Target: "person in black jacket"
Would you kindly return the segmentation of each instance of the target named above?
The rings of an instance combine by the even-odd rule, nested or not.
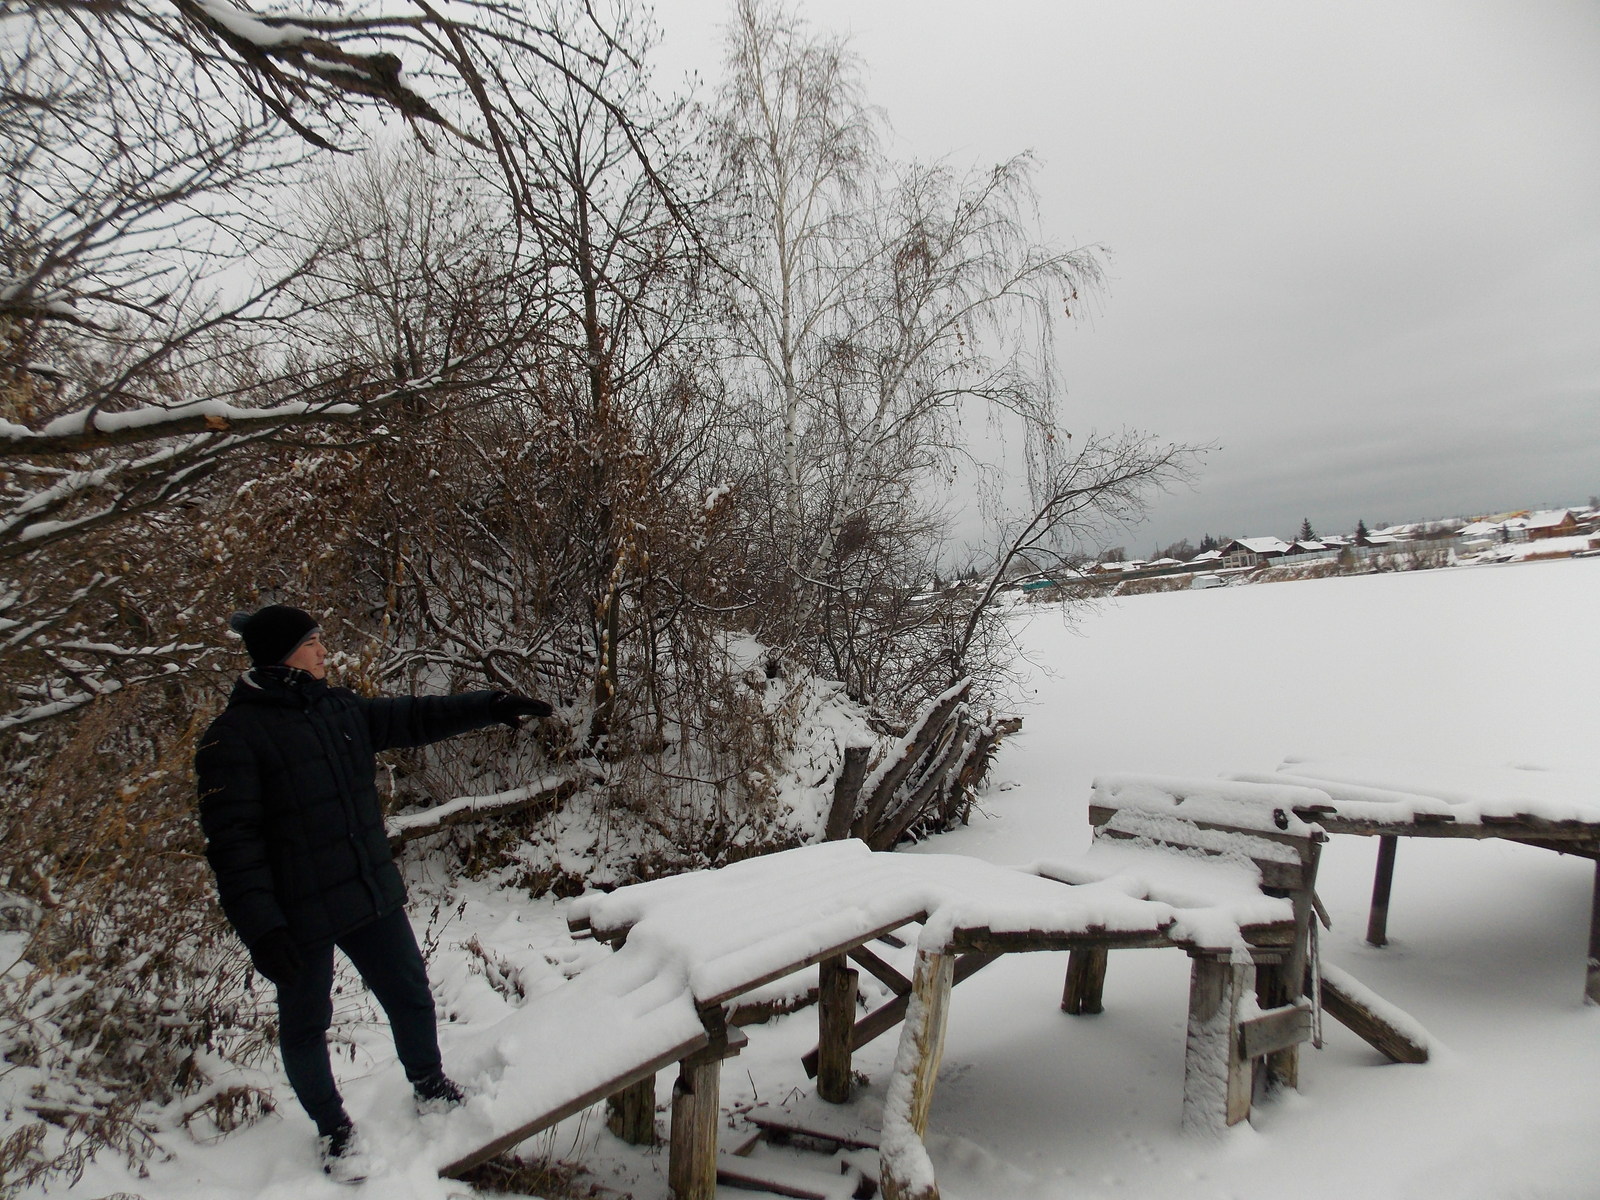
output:
[[[348,957],[387,1014],[399,1058],[422,1109],[461,1104],[463,1092],[443,1071],[426,968],[404,909],[405,887],[391,856],[375,780],[375,752],[418,746],[493,724],[551,715],[549,704],[505,692],[369,699],[326,683],[326,656],[317,622],[301,609],[274,605],[232,618],[254,665],[233,687],[229,703],[200,739],[196,757],[200,819],[224,912],[248,950],[256,970],[277,985],[280,1048],[289,1082],[322,1138],[325,1169],[352,1179],[360,1151],[333,1077],[326,1039],[332,1016],[333,951],[337,945]]]

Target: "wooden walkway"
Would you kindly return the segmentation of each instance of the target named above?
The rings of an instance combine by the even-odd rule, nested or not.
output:
[[[1192,960],[1184,1103],[1185,1124],[1216,1129],[1248,1116],[1255,1075],[1291,1086],[1297,1081],[1297,1046],[1310,1036],[1313,1018],[1308,990],[1316,860],[1323,833],[1294,814],[1282,791],[1232,783],[1224,810],[1123,796],[1095,810],[1102,834],[1084,858],[1011,869],[959,856],[879,853],[852,839],[826,843],[579,898],[569,912],[573,929],[611,944],[615,953],[555,992],[535,1000],[469,1045],[477,1077],[491,1080],[430,1151],[442,1175],[460,1173],[604,1097],[610,1100],[612,1128],[630,1141],[654,1141],[655,1073],[675,1063],[668,1178],[678,1200],[710,1200],[716,1187],[720,1067],[744,1042],[728,1020],[732,1004],[757,987],[820,963],[819,1045],[807,1059],[823,1099],[842,1102],[850,1095],[852,1051],[896,1024],[904,1023],[882,1131],[880,1182],[886,1197],[931,1200],[938,1188],[922,1144],[942,1049],[944,1022],[953,985],[1006,952],[1070,950],[1064,1009],[1095,1012],[1110,950],[1161,947],[1182,949]],[[913,977],[901,976],[869,947],[876,938],[918,924]],[[896,998],[857,1022],[857,967],[885,981]]]
[[[1286,760],[1274,774],[1236,774],[1237,779],[1314,789],[1321,797],[1295,808],[1296,814],[1323,827],[1328,833],[1378,837],[1379,845],[1366,941],[1375,946],[1385,946],[1398,838],[1497,838],[1595,860],[1595,873],[1583,992],[1586,1004],[1600,1004],[1600,777],[1567,771],[1498,766],[1459,765],[1440,767],[1348,758]]]

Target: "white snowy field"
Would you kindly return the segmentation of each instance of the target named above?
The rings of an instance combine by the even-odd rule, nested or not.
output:
[[[1393,1065],[1329,1019],[1324,1049],[1303,1051],[1301,1091],[1258,1105],[1251,1122],[1214,1139],[1179,1132],[1187,960],[1173,950],[1113,953],[1102,1015],[1075,1019],[1058,1011],[1065,955],[1009,955],[956,989],[928,1142],[946,1200],[1224,1200],[1411,1200],[1572,1200],[1600,1197],[1600,1009],[1581,1004],[1593,866],[1587,861],[1493,841],[1402,841],[1386,949],[1363,944],[1375,842],[1336,837],[1325,852],[1319,890],[1334,920],[1323,954],[1428,1029],[1434,1056],[1426,1066]],[[1346,578],[1149,596],[1106,603],[1068,628],[1056,607],[1019,608],[1014,627],[1029,660],[1021,733],[1006,744],[972,826],[919,847],[1009,863],[1070,854],[1088,845],[1086,806],[1092,776],[1113,771],[1195,774],[1272,769],[1288,753],[1369,753],[1433,764],[1469,761],[1577,766],[1600,774],[1599,560]],[[355,1116],[387,1165],[361,1188],[340,1187],[317,1175],[310,1130],[277,1075],[280,1111],[239,1134],[203,1144],[175,1124],[148,1179],[131,1178],[111,1160],[91,1167],[73,1194],[199,1200],[350,1196],[434,1200],[471,1193],[405,1166],[407,1144],[428,1131],[389,1095],[392,1054],[381,1022],[348,1022],[338,1066]],[[528,905],[483,887],[444,895],[422,878],[413,889],[419,918],[444,901],[432,964],[447,1049],[518,1004],[511,981],[538,995],[604,950],[567,940],[561,902]],[[896,1039],[892,1033],[857,1054],[868,1081],[859,1100],[837,1111],[815,1100],[797,1059],[815,1040],[815,1015],[804,1012],[749,1029],[751,1044],[722,1074],[730,1144],[739,1140],[739,1111],[774,1105],[847,1129],[875,1126]],[[666,1197],[665,1155],[622,1146],[591,1109],[531,1146],[586,1165],[601,1186],[644,1200]]]

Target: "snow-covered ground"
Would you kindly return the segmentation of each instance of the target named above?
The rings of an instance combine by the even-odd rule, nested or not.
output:
[[[1319,890],[1335,922],[1323,954],[1428,1029],[1434,1057],[1426,1066],[1395,1066],[1329,1020],[1324,1049],[1304,1051],[1301,1092],[1257,1106],[1252,1122],[1214,1140],[1179,1133],[1187,961],[1175,951],[1112,954],[1103,1015],[1074,1019],[1058,1011],[1065,955],[1009,955],[956,989],[928,1142],[946,1200],[1004,1197],[1145,1200],[1414,1198],[1561,1200],[1600,1197],[1600,1009],[1581,1004],[1592,864],[1502,842],[1408,840],[1400,845],[1387,949],[1362,943],[1375,843],[1337,837],[1325,853]],[[1055,607],[1019,608],[1015,629],[1031,663],[1022,698],[1025,730],[1005,746],[973,825],[918,848],[1010,863],[1071,854],[1086,847],[1090,777],[1111,770],[1184,774],[1271,770],[1286,754],[1380,754],[1432,764],[1471,761],[1576,766],[1600,774],[1599,560],[1344,578],[1144,596],[1107,603],[1069,628]],[[172,1157],[136,1180],[109,1162],[91,1167],[74,1194],[203,1200],[368,1195],[386,1200],[440,1200],[468,1190],[405,1168],[406,1146],[429,1130],[396,1102],[384,1026],[347,1020],[338,1062],[354,1114],[390,1166],[357,1190],[318,1177],[309,1128],[278,1078],[283,1109],[243,1132],[204,1144],[177,1126],[165,1140]],[[432,964],[449,1050],[605,950],[567,940],[561,903],[523,904],[483,886],[446,894],[424,877],[413,888],[419,922],[436,912]],[[850,1129],[875,1125],[896,1040],[892,1033],[856,1055],[870,1084],[842,1111],[819,1104],[796,1060],[815,1040],[814,1015],[805,1012],[750,1029],[751,1046],[723,1070],[732,1144],[741,1109],[779,1106]],[[618,1144],[594,1111],[538,1138],[532,1148],[589,1165],[596,1183],[642,1200],[665,1197],[665,1155]]]

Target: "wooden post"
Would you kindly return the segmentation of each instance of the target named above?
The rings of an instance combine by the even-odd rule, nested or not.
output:
[[[1192,955],[1191,987],[1186,1041],[1183,1110],[1183,1128],[1194,1131],[1217,1132],[1250,1116],[1252,1075],[1249,1059],[1243,1057],[1239,1034],[1239,1007],[1255,968],[1206,955]]]
[[[1585,1003],[1591,1005],[1600,1005],[1600,858],[1596,858],[1596,864],[1588,947],[1585,993]]]
[[[880,1149],[880,1184],[884,1200],[939,1200],[939,1190],[923,1141],[926,1131],[934,1086],[942,1060],[951,988],[954,980],[954,958],[950,954],[918,951],[911,996],[885,1104]]]
[[[727,1029],[723,1012],[702,1013],[713,1036],[711,1044],[682,1060],[673,1090],[668,1172],[669,1190],[673,1200],[715,1200],[717,1168],[717,1134],[720,1112],[720,1073],[722,1060],[737,1054],[749,1040],[739,1029]]]
[[[861,1048],[901,1022],[905,1017],[911,1000],[911,988],[908,983],[902,993],[857,1021],[851,1033],[851,1050]],[[953,973],[953,984],[958,984],[999,958],[999,953],[968,951],[957,956]],[[808,1077],[816,1077],[820,1055],[820,1048],[815,1048],[803,1055],[801,1061]]]
[[[1303,980],[1305,967],[1303,960],[1292,968],[1287,963],[1258,967],[1256,993],[1258,1005],[1262,1010],[1269,1011],[1291,1004],[1300,991],[1298,983],[1291,987],[1291,980]],[[1298,1088],[1299,1048],[1297,1044],[1270,1054],[1263,1064],[1263,1081],[1268,1089],[1279,1087]],[[1291,974],[1291,968],[1298,974]]]
[[[1100,948],[1086,948],[1070,951],[1061,1010],[1073,1015],[1099,1014],[1103,1011],[1103,989],[1109,952]]]
[[[669,1160],[669,1191],[674,1200],[715,1200],[717,1157],[717,1131],[719,1111],[720,1059],[697,1055],[683,1061],[673,1090]]]
[[[840,840],[849,836],[866,770],[870,749],[866,746],[849,746],[844,749],[841,770],[836,780],[830,809],[825,828],[825,841]]]
[[[1397,841],[1396,835],[1380,835],[1379,848],[1366,941],[1377,948],[1387,944],[1386,929],[1394,869]]]
[[[829,1103],[842,1104],[849,1100],[851,1092],[852,1054],[851,1043],[855,1019],[858,973],[847,966],[843,954],[825,959],[819,964],[819,1052],[817,1072],[817,1095]]]
[[[1317,918],[1314,908],[1314,892],[1322,843],[1312,840],[1305,845],[1299,886],[1292,891],[1292,899],[1295,922],[1295,939],[1288,958],[1283,962],[1258,970],[1257,996],[1261,1007],[1269,1010],[1292,1004],[1305,993],[1305,983],[1310,954],[1313,923]],[[1299,1045],[1295,1044],[1269,1055],[1263,1065],[1264,1079],[1268,1088],[1285,1087],[1298,1089]]]
[[[607,1098],[607,1128],[617,1137],[630,1144],[642,1146],[655,1146],[658,1141],[655,1125],[655,1075],[650,1075]]]

